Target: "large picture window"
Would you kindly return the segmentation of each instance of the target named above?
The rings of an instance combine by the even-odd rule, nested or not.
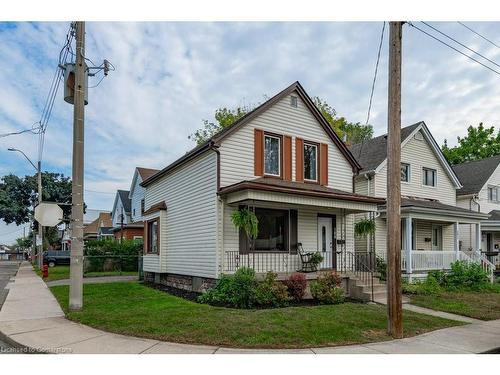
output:
[[[258,219],[258,236],[254,243],[254,249],[257,251],[288,251],[289,216],[289,210],[282,210],[262,208],[255,208],[255,213]]]
[[[264,140],[264,172],[266,175],[277,176],[281,176],[281,138],[276,136],[268,135],[266,133]]]
[[[304,179],[310,181],[317,181],[317,160],[318,160],[317,156],[318,152],[317,153],[318,147],[314,144],[304,143]]]
[[[158,253],[159,242],[158,231],[159,226],[158,225],[158,220],[150,220],[152,221],[148,221],[147,228],[147,253]]]

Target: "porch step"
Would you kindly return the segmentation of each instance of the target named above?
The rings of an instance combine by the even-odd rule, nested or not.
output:
[[[349,294],[351,298],[360,300],[365,302],[372,301],[372,288],[368,282],[354,277],[349,278],[348,286],[349,290]],[[381,301],[386,300],[387,296],[387,288],[386,284],[381,283],[378,278],[373,278],[373,301]]]

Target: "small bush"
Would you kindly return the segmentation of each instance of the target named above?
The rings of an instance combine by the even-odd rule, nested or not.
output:
[[[382,257],[378,256],[376,256],[376,272],[379,273],[381,282],[382,281],[385,281],[387,278],[387,265],[385,261]]]
[[[256,303],[261,306],[274,307],[280,307],[287,306],[290,299],[287,288],[284,284],[276,280],[277,274],[273,272],[268,272],[265,277],[263,281],[259,283],[256,292]]]
[[[489,283],[488,275],[479,263],[468,263],[464,261],[457,261],[451,264],[451,271],[445,278],[443,286],[454,289],[459,289],[463,288],[470,289],[480,289]]]
[[[242,308],[251,308],[256,304],[257,282],[255,276],[255,272],[253,269],[242,267],[235,272],[233,276],[222,275],[217,284],[214,288],[210,289],[204,293],[198,298],[198,302],[214,305]]]
[[[301,273],[294,273],[284,282],[288,290],[288,292],[293,300],[298,301],[302,300],[304,296],[307,286],[307,282],[305,274]]]
[[[345,294],[343,289],[341,286],[342,280],[340,276],[335,272],[325,272],[320,275],[317,280],[313,281],[310,286],[312,295],[319,303],[326,304],[338,304],[344,302],[345,298]]]

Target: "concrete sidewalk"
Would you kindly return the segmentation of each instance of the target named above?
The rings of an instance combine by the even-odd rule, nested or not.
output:
[[[46,285],[33,271],[29,263],[24,263],[15,278],[9,285],[10,291],[0,313],[0,332],[7,341],[20,347],[31,348],[46,352],[61,353],[93,353],[97,354],[126,353],[134,354],[149,353],[302,353],[310,354],[331,353],[371,354],[392,353],[480,353],[500,347],[500,320],[487,322],[475,323],[463,326],[444,329],[418,336],[400,340],[369,344],[327,348],[317,348],[293,350],[273,350],[265,349],[259,350],[223,348],[210,346],[186,345],[132,337],[104,332],[65,319],[62,310]]]

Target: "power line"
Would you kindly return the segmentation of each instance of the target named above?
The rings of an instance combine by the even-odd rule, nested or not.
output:
[[[380,42],[378,50],[376,63],[374,75],[372,84],[368,110],[367,114],[366,125],[368,125],[371,111],[373,95],[374,95],[374,90],[376,82],[377,75],[380,57],[383,40],[386,23],[384,20],[381,33]]]
[[[470,48],[452,37],[439,30],[433,26],[423,21],[420,22],[424,24],[427,26],[432,29],[451,40],[470,51],[475,54],[483,58],[498,67],[500,67],[500,65],[498,64],[494,61],[490,59],[478,52]]]
[[[447,43],[433,35],[423,30],[409,21],[407,23],[412,27],[416,29],[446,46],[450,48],[471,60],[481,65],[491,71],[499,75],[500,75],[500,72],[488,66],[474,58],[468,55]]]
[[[459,21],[456,22],[469,30],[480,37],[496,47],[500,49],[500,46],[495,43],[489,39],[479,33],[463,23]]]
[[[100,191],[85,189],[86,192],[96,193],[103,194],[114,194],[117,192],[108,192]]]

